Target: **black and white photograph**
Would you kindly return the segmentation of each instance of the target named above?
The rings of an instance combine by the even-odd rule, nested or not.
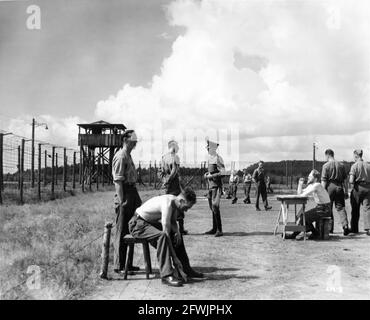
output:
[[[238,301],[275,300],[370,300],[370,2],[366,0],[0,0],[0,300],[122,300],[133,303],[125,309],[140,319],[177,319],[191,316],[234,318]]]

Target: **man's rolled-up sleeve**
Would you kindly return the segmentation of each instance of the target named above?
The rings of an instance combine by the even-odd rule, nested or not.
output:
[[[114,181],[125,181],[125,172],[126,162],[124,157],[118,157],[113,160],[112,169],[113,182]]]

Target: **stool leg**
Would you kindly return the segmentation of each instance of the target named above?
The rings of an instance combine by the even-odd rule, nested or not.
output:
[[[124,280],[127,280],[127,277],[130,265],[129,257],[132,256],[133,256],[134,246],[134,244],[130,244],[129,247],[128,257],[126,258],[125,271],[124,276]]]
[[[152,267],[150,253],[149,243],[147,241],[145,244],[147,254],[148,262],[149,269],[149,273],[152,274]]]
[[[151,275],[153,273],[152,270],[151,258],[150,254],[150,250],[149,243],[147,243],[146,245],[147,247],[148,259],[149,267],[149,271]]]
[[[148,246],[146,242],[143,242],[142,247],[143,245],[143,250],[145,265],[146,275],[146,279],[149,279],[149,262],[148,253],[147,249],[148,251]]]
[[[133,265],[134,249],[134,245],[133,243],[131,248],[130,246],[130,249],[128,253],[128,257],[127,257],[129,264],[128,263],[130,269]]]
[[[303,210],[302,215],[303,213],[303,218],[304,234],[304,243],[306,240],[306,227],[305,212],[305,205],[303,205]]]

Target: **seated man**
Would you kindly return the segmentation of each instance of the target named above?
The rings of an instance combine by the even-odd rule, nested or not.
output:
[[[157,250],[157,255],[162,283],[172,286],[182,286],[182,280],[178,279],[174,274],[175,271],[171,263],[171,257],[173,263],[186,282],[186,276],[194,278],[200,278],[204,275],[197,272],[192,269],[186,252],[181,234],[178,228],[177,219],[179,212],[185,212],[193,206],[196,202],[196,196],[193,190],[189,188],[186,188],[177,196],[169,194],[153,197],[137,208],[134,216],[129,223],[129,231],[134,238],[143,239],[147,239]]]
[[[305,212],[306,232],[312,231],[311,239],[315,238],[318,234],[318,232],[315,228],[312,223],[315,222],[317,223],[322,217],[331,217],[331,204],[329,194],[321,184],[320,181],[320,173],[316,170],[312,170],[308,177],[308,186],[302,191],[304,180],[302,177],[299,181],[297,195],[307,197],[312,195],[316,204],[316,207],[312,209]],[[297,240],[302,240],[304,237],[304,233],[295,232],[287,238],[294,238]],[[298,225],[303,225],[303,219],[302,210],[299,213]]]

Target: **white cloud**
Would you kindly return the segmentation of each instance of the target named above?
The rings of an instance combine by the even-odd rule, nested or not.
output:
[[[126,85],[114,97],[99,102],[95,112],[98,118],[118,119],[137,129],[151,130],[162,123],[166,129],[175,129],[179,138],[185,129],[230,128],[238,124],[241,129],[241,158],[260,158],[267,155],[269,159],[290,158],[310,158],[312,138],[319,137],[328,146],[335,146],[343,152],[343,157],[350,158],[350,152],[355,146],[364,147],[368,145],[369,133],[359,134],[368,138],[358,140],[359,132],[367,130],[370,117],[368,104],[370,96],[370,45],[369,5],[367,1],[318,2],[314,1],[266,1],[173,1],[168,8],[168,16],[170,25],[185,27],[186,32],[174,41],[171,56],[164,60],[160,74],[154,76],[148,89]],[[260,70],[256,69],[255,62],[248,66],[248,60],[242,68],[234,65],[234,58],[235,54],[256,57],[262,61]]]

